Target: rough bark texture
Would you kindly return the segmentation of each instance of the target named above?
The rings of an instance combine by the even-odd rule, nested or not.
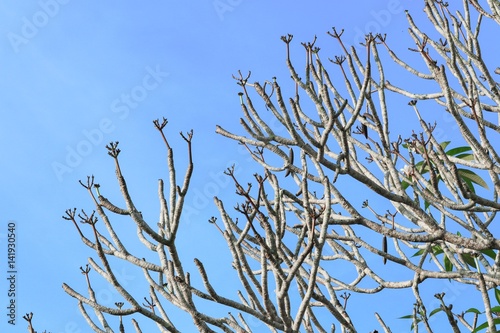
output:
[[[496,50],[498,42],[481,43],[480,26],[486,23],[498,30],[500,22],[499,1],[463,1],[463,8],[456,12],[440,1],[424,1],[426,14],[436,31],[422,31],[408,12],[409,32],[415,43],[412,51],[420,55],[426,68],[405,63],[404,56],[392,52],[390,36],[366,35],[363,54],[343,43],[342,34],[334,29],[328,33],[344,53],[324,64],[315,42],[303,43],[307,59],[304,71],[296,70],[291,53],[292,35],[284,36],[291,81],[281,82],[250,83],[249,77],[241,74],[235,78],[241,87],[241,124],[245,133],[232,133],[218,126],[218,133],[245,146],[262,169],[251,185],[241,184],[231,167],[225,173],[232,179],[241,202],[235,210],[226,208],[221,200],[214,198],[221,215],[210,220],[220,231],[233,258],[232,269],[241,280],[241,289],[226,297],[212,286],[210,274],[200,260],[194,260],[204,285],[193,286],[176,247],[183,206],[193,171],[191,153],[192,133],[183,136],[187,144],[189,161],[182,184],[177,184],[173,152],[163,131],[167,121],[154,121],[168,149],[169,187],[159,180],[158,191],[161,208],[159,222],[145,221],[129,193],[119,164],[117,143],[107,146],[116,163],[116,174],[126,206],[118,207],[102,196],[92,176],[83,184],[97,207],[92,214],[69,209],[65,218],[74,223],[85,245],[95,250],[96,255],[82,271],[88,282],[88,296],[64,284],[63,289],[77,301],[91,328],[97,332],[125,331],[122,323],[119,328],[111,328],[105,317],[120,316],[139,332],[141,319],[154,321],[161,332],[180,332],[175,317],[164,309],[168,303],[188,313],[199,332],[253,332],[244,318],[252,317],[276,332],[357,332],[357,323],[351,320],[347,299],[351,293],[376,293],[388,288],[410,288],[415,295],[415,309],[408,309],[410,324],[430,333],[433,329],[419,287],[424,280],[441,279],[476,286],[484,304],[475,304],[478,313],[456,313],[443,294],[436,294],[451,331],[472,330],[481,326],[489,332],[496,332],[495,290],[500,283],[500,244],[496,215],[500,207],[500,158],[496,150],[498,145],[500,101],[497,64],[486,63],[482,54]],[[111,220],[114,213],[132,218],[143,246],[157,253],[157,261],[147,261],[130,253],[115,232]],[[113,256],[141,268],[150,287],[149,294],[144,300],[135,298],[120,283],[109,260]],[[122,295],[123,301],[112,308],[97,303],[89,278],[96,271]],[[426,118],[429,109],[448,114],[456,125],[458,142],[441,142],[434,132],[440,124]],[[401,132],[392,120],[403,112],[417,119],[413,131]],[[415,83],[399,82],[392,69],[390,83],[383,66],[396,66],[414,76]],[[224,318],[202,312],[197,304],[201,298],[227,310]],[[388,279],[382,264],[413,274],[409,279]],[[351,266],[349,280],[330,268],[337,263]],[[381,332],[390,332],[390,324],[377,314]],[[408,105],[394,104],[390,96],[406,96]],[[289,98],[282,93],[281,85],[294,88],[295,93]],[[416,85],[429,88],[427,93],[417,93],[410,88]],[[266,110],[257,110],[254,101],[264,102]],[[360,192],[346,191],[346,184]],[[381,57],[395,61],[382,64]],[[87,224],[84,229],[77,219]]]

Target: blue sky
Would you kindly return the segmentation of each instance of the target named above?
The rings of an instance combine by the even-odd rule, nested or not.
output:
[[[112,161],[103,147],[110,141],[120,141],[122,167],[138,205],[151,220],[156,219],[158,206],[156,195],[157,178],[166,178],[165,151],[152,125],[152,119],[168,117],[167,131],[180,165],[185,161],[184,143],[177,133],[194,129],[195,174],[188,204],[189,214],[181,233],[187,240],[183,247],[189,263],[194,256],[213,264],[216,257],[230,262],[222,237],[206,221],[211,215],[219,215],[208,196],[213,193],[230,199],[233,189],[220,172],[235,162],[241,175],[249,175],[260,169],[251,164],[236,144],[215,134],[215,124],[238,132],[240,113],[237,86],[231,75],[252,70],[252,81],[265,81],[274,76],[285,79],[289,77],[285,64],[285,48],[279,37],[291,32],[295,37],[292,48],[299,63],[304,59],[300,42],[309,42],[316,35],[321,49],[333,50],[334,40],[325,34],[334,26],[345,29],[344,42],[357,43],[362,35],[370,30],[389,33],[395,41],[406,40],[406,20],[402,9],[410,9],[416,16],[423,15],[420,2],[398,1],[313,1],[293,3],[235,0],[126,2],[110,1],[43,0],[0,3],[0,115],[1,187],[0,252],[5,252],[8,221],[15,221],[17,240],[17,324],[14,331],[1,314],[0,332],[24,332],[27,323],[21,317],[28,312],[35,312],[34,322],[38,331],[48,330],[54,333],[90,331],[77,309],[76,301],[65,294],[60,286],[65,282],[82,292],[86,288],[79,270],[91,253],[85,249],[72,225],[61,218],[65,210],[72,207],[92,209],[89,197],[77,181],[93,174],[107,197],[119,198]],[[413,302],[412,298],[391,302],[396,306],[379,309],[389,322],[396,323],[393,333],[409,328],[407,322],[400,323],[393,318],[409,313]],[[0,308],[5,309],[7,299],[5,279],[0,279]],[[136,283],[141,277],[140,272],[128,271],[124,264],[122,277]],[[96,281],[96,287],[103,299],[117,295]],[[370,311],[365,331],[377,327]],[[215,270],[213,274],[223,287],[225,275]],[[2,257],[0,274],[7,274]]]

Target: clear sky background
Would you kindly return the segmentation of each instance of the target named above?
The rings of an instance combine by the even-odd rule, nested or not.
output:
[[[113,164],[104,147],[109,141],[120,141],[122,167],[137,205],[151,221],[158,217],[157,178],[166,178],[165,150],[151,120],[168,117],[167,131],[180,165],[180,175],[185,157],[185,144],[178,134],[193,129],[195,169],[191,195],[187,201],[188,211],[181,231],[183,255],[193,276],[192,258],[197,257],[206,262],[219,286],[224,286],[226,277],[219,261],[228,267],[230,260],[223,239],[207,221],[210,216],[219,216],[209,197],[214,194],[230,199],[234,189],[220,173],[235,162],[241,175],[250,175],[261,168],[250,163],[235,143],[215,134],[216,124],[240,133],[238,87],[230,75],[252,70],[252,81],[264,81],[276,76],[284,82],[289,76],[285,63],[285,46],[279,37],[288,33],[295,35],[292,48],[298,63],[303,64],[304,54],[299,42],[307,42],[318,36],[317,45],[324,49],[323,59],[340,54],[333,39],[325,34],[334,26],[345,30],[344,42],[356,45],[367,31],[388,32],[391,44],[404,51],[411,45],[407,37],[404,9],[408,9],[417,17],[423,17],[421,1],[392,0],[322,1],[299,2],[226,0],[186,1],[110,1],[43,0],[39,1],[1,1],[0,6],[0,182],[0,332],[25,332],[27,323],[21,317],[28,312],[35,312],[34,322],[38,331],[48,330],[54,333],[91,331],[77,310],[77,302],[65,294],[61,286],[64,281],[85,294],[86,287],[79,267],[85,265],[91,252],[84,247],[73,225],[61,217],[68,208],[93,210],[91,200],[78,182],[93,174],[101,185],[101,194],[119,200]],[[17,326],[7,325],[6,312],[8,297],[6,258],[7,224],[13,221],[16,225],[17,249]],[[393,332],[409,331],[409,322],[395,319],[412,311],[413,297],[398,297],[393,291],[378,298],[374,306],[393,327]],[[361,332],[378,329],[372,310],[363,312],[360,303]],[[95,279],[96,292],[103,302],[114,303],[119,296]],[[141,279],[141,274],[119,264],[123,277],[133,285]],[[229,283],[228,293],[236,290],[237,283]],[[463,295],[463,290],[455,289],[450,295]],[[443,282],[435,292],[445,289]]]

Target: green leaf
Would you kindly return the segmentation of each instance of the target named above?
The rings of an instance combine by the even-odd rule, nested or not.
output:
[[[500,290],[496,288],[495,289],[495,297],[497,301],[498,304],[500,304]]]
[[[448,272],[452,271],[453,269],[453,265],[447,256],[444,257],[445,270]]]
[[[491,312],[496,313],[500,312],[500,306],[496,306],[491,308]]]
[[[441,247],[442,246],[436,245],[432,247],[433,253],[436,255],[442,254],[444,252]]]
[[[488,327],[488,322],[486,322],[482,324],[475,328],[471,333],[475,333],[480,331]]]
[[[422,249],[416,252],[416,253],[412,255],[412,257],[421,256],[424,252],[424,250]]]
[[[436,255],[443,253],[443,252],[442,248],[438,245],[436,245],[432,247],[432,253]],[[424,252],[426,250],[422,249],[418,251],[411,257],[421,256]]]
[[[479,332],[479,331],[484,329],[488,327],[488,322],[484,322],[486,323],[483,323],[479,326],[475,328],[472,332],[473,333]],[[498,317],[493,319],[494,324],[496,325],[500,324],[500,317]]]
[[[466,184],[469,189],[474,193],[475,193],[475,189],[473,183],[468,179],[463,179],[463,180]]]
[[[488,249],[486,250],[482,250],[481,252],[489,257],[493,259],[496,259],[496,254],[494,250]]]
[[[482,312],[475,308],[469,308],[469,309],[464,312],[467,313],[473,313],[478,314],[478,315],[482,313]]]
[[[407,315],[403,316],[398,318],[399,319],[412,319],[413,317],[413,315]]]
[[[441,146],[443,150],[447,148],[446,147],[450,144],[451,141],[445,141],[441,143],[440,142],[440,146]]]
[[[472,150],[470,147],[466,146],[461,146],[463,147],[459,147],[453,148],[447,151],[446,154],[449,156],[455,156],[462,153],[467,151],[471,151]],[[471,154],[466,154],[469,155],[473,155]]]
[[[416,164],[415,165],[415,170],[416,168],[418,172],[423,175],[424,174],[428,172],[429,172],[429,168],[428,163],[424,161],[421,161]]]
[[[468,265],[474,268],[476,268],[476,263],[474,259],[470,254],[465,253],[461,255],[463,259],[466,263]]]
[[[473,154],[465,153],[466,154],[462,154],[455,156],[457,158],[469,161],[473,161],[474,160],[474,156]]]
[[[427,210],[430,205],[430,201],[429,203],[426,199],[424,202],[424,210]]]
[[[486,189],[490,189],[486,183],[482,178],[472,171],[471,170],[463,169],[458,169],[458,173],[463,180],[467,183],[472,182],[481,186]]]
[[[443,308],[439,307],[435,309],[430,312],[429,317],[430,317],[439,312],[443,310],[441,309]]]

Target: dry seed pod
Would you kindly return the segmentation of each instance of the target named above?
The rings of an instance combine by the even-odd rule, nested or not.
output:
[[[385,253],[387,253],[387,238],[384,234],[383,238],[382,251]],[[386,264],[387,260],[387,259],[385,256],[383,259],[384,266]]]
[[[294,161],[294,152],[292,148],[290,148],[289,155],[289,157],[288,157],[290,165],[293,165]],[[291,172],[291,168],[289,166],[285,174],[285,177],[289,176]]]

